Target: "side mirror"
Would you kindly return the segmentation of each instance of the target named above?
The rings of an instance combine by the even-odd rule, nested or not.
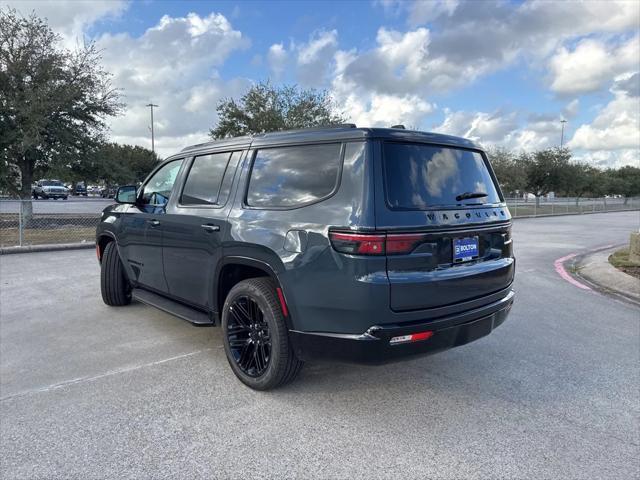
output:
[[[122,204],[136,204],[136,197],[137,187],[134,185],[127,185],[125,186],[120,186],[117,190],[115,198],[115,202]]]

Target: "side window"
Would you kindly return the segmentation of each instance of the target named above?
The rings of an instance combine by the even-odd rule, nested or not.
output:
[[[220,203],[219,197],[221,188],[227,167],[231,156],[231,152],[225,152],[199,156],[195,157],[187,177],[180,201],[181,205],[216,205]]]
[[[251,171],[251,175],[247,192],[247,205],[262,208],[290,208],[315,202],[324,199],[333,193],[337,185],[340,174],[342,161],[341,150],[341,144],[322,144],[314,145],[283,147],[261,149],[256,152]]]
[[[140,198],[141,203],[145,206],[153,207],[150,209],[155,212],[157,209],[161,209],[165,207],[169,199],[175,181],[183,160],[181,159],[167,163],[157,171],[154,174],[145,184],[141,193]]]

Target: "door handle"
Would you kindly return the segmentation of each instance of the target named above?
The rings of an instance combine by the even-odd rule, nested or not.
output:
[[[210,232],[216,232],[220,231],[220,226],[216,225],[206,224],[202,224],[201,226],[205,231]]]
[[[155,220],[150,220],[149,223],[153,226],[158,226],[160,225],[160,221],[153,219]]]

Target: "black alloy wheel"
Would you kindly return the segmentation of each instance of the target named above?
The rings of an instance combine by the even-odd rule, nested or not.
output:
[[[242,372],[251,377],[258,377],[264,373],[268,367],[271,359],[271,353],[272,347],[270,330],[263,313],[256,301],[248,296],[242,296],[236,298],[229,308],[230,316],[226,332],[228,343],[234,360]]]
[[[268,390],[279,387],[294,380],[304,363],[296,357],[289,340],[289,331],[278,295],[276,283],[267,276],[240,281],[227,294],[223,308],[221,323],[225,353],[230,366],[235,375],[246,385],[255,390]]]

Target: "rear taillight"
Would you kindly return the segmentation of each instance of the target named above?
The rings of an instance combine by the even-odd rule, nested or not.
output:
[[[348,233],[330,232],[330,236],[331,242],[335,250],[342,253],[362,255],[385,255],[385,241],[386,235],[372,234],[354,234]]]
[[[420,234],[391,234],[387,235],[386,246],[387,254],[404,254],[412,252],[420,242],[421,244],[426,235]]]
[[[331,242],[335,250],[342,253],[362,255],[385,255],[404,254],[411,253],[425,238],[425,234],[374,234],[360,233],[356,234],[337,232],[330,232],[330,236]]]

